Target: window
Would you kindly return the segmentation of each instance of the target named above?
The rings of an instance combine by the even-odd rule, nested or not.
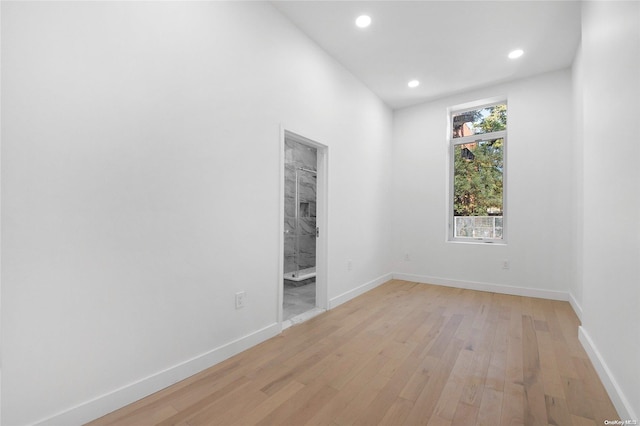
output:
[[[449,239],[456,241],[504,242],[504,222],[505,154],[507,135],[507,102],[502,102],[463,110],[453,110],[450,115],[451,134],[449,139],[450,147],[450,190]]]

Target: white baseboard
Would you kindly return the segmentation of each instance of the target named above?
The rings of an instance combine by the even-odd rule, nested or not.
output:
[[[582,310],[581,306],[575,298],[572,293],[569,293],[569,302],[577,316],[580,321],[582,322]]]
[[[227,359],[280,333],[281,329],[279,323],[275,323],[179,364],[164,370],[69,409],[36,423],[39,426],[67,425],[82,424],[100,417],[178,382]]]
[[[329,300],[329,309],[332,309],[362,294],[392,279],[393,278],[391,273],[389,273],[381,276],[360,286],[357,287]]]
[[[583,326],[580,326],[578,332],[578,338],[590,359],[610,398],[622,420],[639,420],[638,414],[634,410],[618,384],[599,351],[591,338]]]
[[[196,357],[95,398],[34,423],[35,426],[47,426],[81,424],[91,421],[174,384],[279,334],[282,329],[282,324],[274,323],[263,328]],[[337,306],[384,283],[392,278],[393,274],[389,273],[334,298],[329,301],[329,309]]]
[[[282,324],[274,323],[261,329],[221,346],[201,355],[105,394],[35,423],[38,426],[44,426],[66,424],[82,424],[102,416],[189,377],[201,371],[225,360],[280,333]],[[582,313],[580,306],[571,294],[562,292],[468,281],[454,280],[436,277],[399,273],[388,273],[344,293],[329,300],[329,310],[336,307],[392,279],[397,279],[453,287],[515,295],[569,301],[580,318]],[[620,394],[615,381],[611,382],[612,390],[607,385],[606,379],[602,378],[610,394]],[[592,357],[600,358],[595,348],[591,352],[583,341],[584,346],[595,365],[599,365]],[[622,398],[618,405],[612,396],[620,415],[624,412],[617,405],[625,406],[626,399]],[[608,371],[605,364],[600,362],[604,372],[599,374],[606,376]],[[626,412],[631,413],[631,410],[625,408]],[[638,418],[630,415],[626,418]],[[590,340],[585,333],[584,338]],[[584,336],[580,335],[582,342]]]
[[[474,290],[521,296],[540,298],[554,300],[569,301],[569,293],[565,292],[550,290],[536,289],[532,288],[511,286],[489,283],[460,280],[455,280],[443,278],[403,273],[393,273],[393,278],[396,279],[437,285]]]

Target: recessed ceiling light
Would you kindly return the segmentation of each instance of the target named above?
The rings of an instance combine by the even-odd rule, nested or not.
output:
[[[523,54],[524,53],[522,49],[518,49],[511,51],[508,55],[508,57],[511,59],[515,59],[521,57]]]
[[[412,80],[408,82],[408,87],[413,88],[419,86],[420,82],[417,80]]]
[[[362,28],[366,28],[370,25],[372,21],[370,16],[366,15],[361,15],[356,19],[355,23],[358,27]]]

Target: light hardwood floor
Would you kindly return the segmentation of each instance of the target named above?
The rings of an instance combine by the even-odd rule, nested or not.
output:
[[[177,384],[92,422],[91,425],[351,425],[419,425],[602,425],[605,419],[619,418],[577,337],[578,320],[568,303],[413,283],[395,279],[355,299]]]

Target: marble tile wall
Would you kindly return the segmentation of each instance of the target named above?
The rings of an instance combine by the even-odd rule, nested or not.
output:
[[[315,266],[316,248],[315,230],[316,226],[316,201],[317,179],[315,174],[299,170],[301,167],[310,170],[317,170],[317,149],[286,139],[285,144],[285,195],[284,218],[284,273]],[[296,222],[296,169],[298,176],[298,219]]]

